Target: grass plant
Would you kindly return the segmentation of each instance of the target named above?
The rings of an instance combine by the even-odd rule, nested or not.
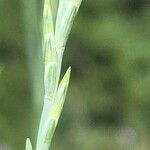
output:
[[[43,21],[43,46],[42,50],[44,70],[44,100],[43,109],[41,117],[37,139],[36,146],[36,150],[49,150],[50,148],[51,143],[52,139],[54,133],[60,116],[64,103],[66,95],[70,77],[71,69],[71,67],[69,67],[65,74],[63,78],[60,83],[60,77],[62,61],[63,55],[68,37],[72,27],[73,21],[77,13],[80,6],[82,0],[45,0],[44,4]],[[26,141],[26,150],[33,150],[32,145],[30,140],[29,137]]]

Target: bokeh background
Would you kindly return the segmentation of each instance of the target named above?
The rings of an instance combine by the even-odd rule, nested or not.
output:
[[[72,65],[72,77],[65,105],[52,145],[52,149],[57,150],[64,150],[68,149],[77,150],[150,150],[150,54],[150,3],[146,0],[83,0],[82,6],[76,19],[67,45],[64,57],[62,74],[68,66]],[[26,137],[30,137],[35,141],[42,104],[42,74],[41,55],[40,51],[41,45],[41,32],[42,0],[0,0],[0,150],[23,150],[25,146],[25,141]]]

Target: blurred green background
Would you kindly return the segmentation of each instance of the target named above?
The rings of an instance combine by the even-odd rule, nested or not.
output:
[[[52,149],[57,150],[64,150],[68,149],[77,150],[150,150],[150,56],[150,4],[147,0],[83,0],[82,6],[76,19],[68,42],[64,57],[62,74],[70,64],[72,67],[72,76],[67,98],[65,105],[52,145]],[[42,0],[0,0],[0,149],[5,150],[24,150],[25,142],[26,137],[31,137],[34,142],[38,127],[37,122],[39,121],[42,103],[42,92],[41,57],[40,53],[41,43],[41,32]]]

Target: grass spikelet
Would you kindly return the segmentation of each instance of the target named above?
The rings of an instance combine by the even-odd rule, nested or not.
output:
[[[43,47],[42,51],[43,53],[44,75],[44,103],[40,122],[36,146],[36,150],[49,150],[52,138],[56,128],[64,104],[69,83],[70,75],[71,71],[71,67],[69,67],[60,83],[61,84],[59,84],[62,61],[63,55],[68,37],[75,17],[77,13],[81,3],[81,0],[45,0],[44,4],[43,21]],[[26,144],[26,150],[32,150],[32,146],[30,140],[31,139],[27,139]]]

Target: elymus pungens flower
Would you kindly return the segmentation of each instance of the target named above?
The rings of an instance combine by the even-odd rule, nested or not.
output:
[[[69,67],[60,83],[61,84],[59,84],[62,61],[63,55],[68,37],[75,17],[77,13],[80,6],[82,0],[45,0],[44,4],[43,21],[43,47],[42,51],[43,55],[44,73],[44,102],[38,134],[36,146],[36,150],[49,150],[52,138],[58,122],[64,103],[66,95],[70,77],[71,69],[71,67]],[[26,150],[32,150],[32,145],[30,140],[29,137],[26,141]]]

